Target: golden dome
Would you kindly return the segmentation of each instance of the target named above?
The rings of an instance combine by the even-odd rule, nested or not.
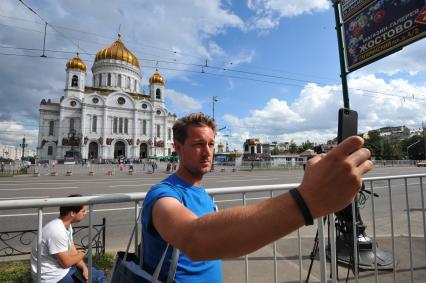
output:
[[[79,56],[79,53],[77,53],[76,57],[73,58],[68,61],[66,65],[66,69],[78,69],[84,72],[86,72],[87,68],[85,63],[83,62]]]
[[[158,69],[156,69],[155,73],[150,77],[149,82],[151,84],[158,83],[164,85],[165,81],[165,80],[160,74],[158,71]]]
[[[218,144],[218,148],[223,148],[224,146],[224,144],[220,143]]]
[[[140,68],[139,62],[135,55],[127,49],[121,40],[121,35],[119,34],[117,39],[114,43],[109,46],[104,48],[97,52],[95,59],[95,62],[99,60],[106,59],[113,59],[122,61],[127,62],[133,65],[138,68]]]

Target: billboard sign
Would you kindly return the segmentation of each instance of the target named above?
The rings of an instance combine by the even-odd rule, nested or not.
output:
[[[348,70],[353,70],[360,66],[377,60],[380,56],[394,52],[414,41],[426,36],[426,4],[425,0],[376,0],[366,6],[350,19],[343,23],[344,36]]]
[[[341,11],[342,17],[344,22],[352,16],[354,15],[367,5],[374,1],[375,0],[341,0]]]

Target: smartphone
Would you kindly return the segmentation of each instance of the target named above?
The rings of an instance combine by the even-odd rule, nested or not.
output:
[[[356,111],[344,108],[340,108],[338,114],[338,143],[342,142],[345,139],[351,136],[357,135],[358,125],[358,114]]]

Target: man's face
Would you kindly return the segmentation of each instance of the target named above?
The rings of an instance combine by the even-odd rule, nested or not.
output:
[[[72,222],[74,223],[79,222],[84,219],[84,218],[87,214],[88,210],[88,206],[86,205],[84,205],[81,210],[77,213],[72,212],[74,217]]]
[[[178,153],[180,160],[180,164],[186,172],[196,177],[200,177],[209,172],[211,168],[213,156],[215,138],[214,135],[214,131],[210,127],[204,126],[197,127],[195,126],[191,126],[187,128],[187,136],[184,145],[177,141],[175,143],[176,150]]]

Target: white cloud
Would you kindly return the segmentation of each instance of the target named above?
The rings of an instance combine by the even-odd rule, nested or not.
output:
[[[374,73],[384,73],[392,76],[401,73],[407,73],[411,75],[415,75],[421,72],[426,72],[426,40],[421,40],[417,42],[405,47],[400,51],[378,61],[363,68],[359,70],[354,73],[356,75],[362,75]]]
[[[95,56],[83,54],[86,52],[93,54],[113,42],[120,26],[123,42],[140,59],[144,78],[150,77],[157,60],[202,64],[205,58],[223,59],[222,55],[228,57],[225,50],[216,42],[209,44],[214,36],[225,33],[229,29],[244,29],[244,23],[234,12],[226,8],[220,0],[202,1],[183,0],[179,1],[169,0],[158,1],[150,0],[143,1],[135,0],[118,1],[106,0],[100,4],[92,1],[77,0],[73,1],[32,1],[28,4],[52,25],[56,28],[47,27],[46,48],[53,50],[77,51],[77,42],[81,49],[81,56],[90,70]],[[0,68],[0,97],[4,103],[0,103],[0,120],[12,119],[16,120],[18,116],[32,119],[38,122],[38,105],[43,98],[59,101],[62,95],[65,78],[65,63],[74,56],[68,53],[47,53],[48,57],[56,57],[61,59],[40,59],[41,51],[34,52],[12,49],[8,50],[4,53],[26,53],[35,57],[0,56],[0,64],[8,68]],[[4,32],[0,33],[1,44],[14,47],[39,48],[43,43],[44,23],[21,4],[12,0],[4,0],[2,4],[2,13],[8,17],[0,17],[0,24],[6,24]],[[160,62],[158,67],[163,76],[168,80],[175,78],[188,79],[185,72],[169,70],[166,68],[176,68],[176,66]],[[86,85],[91,85],[91,74],[89,70]],[[190,65],[180,65],[178,69],[190,68]],[[144,61],[145,57],[154,61]]]
[[[307,13],[319,12],[327,10],[330,6],[330,1],[326,0],[249,0],[247,3],[248,8],[257,14],[249,21],[248,28],[251,29],[255,28],[258,29],[270,29],[279,25],[279,20],[283,17],[292,17]]]
[[[38,130],[33,130],[27,129],[21,124],[17,122],[13,121],[0,121],[0,144],[5,145],[10,145],[19,146],[19,142],[20,144],[25,135],[26,141],[30,148],[35,148],[37,143]]]
[[[315,142],[324,142],[335,137],[337,133],[337,111],[342,105],[341,86],[334,85],[326,86],[320,86],[311,83],[305,86],[294,101],[289,105],[287,101],[274,98],[268,101],[263,108],[250,111],[250,116],[240,118],[230,114],[224,115],[223,119],[230,124],[235,140],[239,140],[240,144],[247,138],[259,137],[266,141],[287,141],[294,140],[300,143],[308,139]],[[368,75],[349,80],[351,108],[359,112],[359,132],[363,132],[380,127],[405,125],[412,128],[418,127],[426,116],[426,85],[420,86],[412,84],[405,80],[399,79],[386,81],[373,75]]]
[[[185,94],[179,92],[172,89],[167,89],[165,95],[166,99],[170,100],[171,104],[171,109],[169,109],[178,113],[176,114],[186,114],[194,111],[199,110],[202,108],[202,103],[197,100]]]

